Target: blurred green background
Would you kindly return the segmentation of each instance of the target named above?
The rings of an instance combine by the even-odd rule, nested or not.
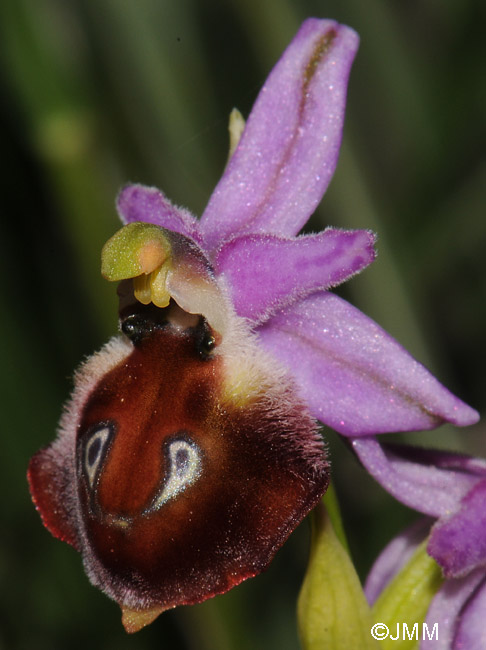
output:
[[[2,527],[0,537],[0,648],[11,650],[117,649],[234,650],[293,650],[298,647],[294,607],[307,556],[308,534],[306,522],[288,541],[267,573],[208,603],[163,614],[151,627],[129,638],[122,629],[117,606],[88,584],[78,554],[45,532],[27,494],[25,471],[30,455],[52,440],[63,402],[69,394],[74,367],[117,330],[115,291],[98,275],[101,244],[119,227],[113,201],[120,186],[130,180],[160,186],[173,201],[200,214],[223,168],[227,153],[227,116],[234,105],[247,115],[263,80],[306,16],[332,17],[357,29],[362,45],[352,72],[342,155],[333,183],[310,225],[315,231],[327,225],[371,228],[379,233],[379,260],[341,292],[391,332],[457,394],[481,411],[486,397],[484,352],[486,279],[484,269],[486,226],[484,211],[485,164],[481,157],[484,141],[484,38],[479,3],[467,0],[153,0],[2,0],[0,7],[0,69],[2,122],[0,256],[3,281],[1,390],[2,410]],[[382,545],[413,516],[384,493],[357,466],[337,436],[329,432],[334,477],[356,566],[363,577]],[[407,439],[484,454],[484,424],[465,430],[415,434]]]

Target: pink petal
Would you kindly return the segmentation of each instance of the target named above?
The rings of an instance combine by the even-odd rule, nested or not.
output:
[[[214,263],[216,272],[223,275],[231,289],[233,303],[238,314],[253,320],[261,320],[278,309],[311,292],[337,285],[360,271],[374,260],[375,254],[373,246],[375,238],[371,232],[363,230],[347,231],[327,229],[323,233],[292,238],[280,238],[274,235],[255,234],[238,237],[224,244],[217,254]]]
[[[133,222],[143,222],[157,225],[189,237],[200,243],[197,221],[187,210],[174,206],[161,191],[154,187],[149,187],[138,184],[125,186],[118,195],[117,202],[117,209],[124,225]]]
[[[462,649],[467,650],[484,650],[486,647],[486,626],[485,622],[486,606],[486,575],[481,583],[480,583],[466,604],[458,623],[458,629],[455,636],[453,648],[456,650]]]
[[[358,45],[358,36],[353,30],[329,20],[307,19],[269,76],[256,101],[239,144],[211,198],[200,223],[206,243],[210,249],[234,234],[263,232],[284,235],[296,235],[320,202],[335,170],[341,141],[348,76]]]
[[[475,411],[453,395],[442,385],[395,340],[373,321],[342,299],[328,292],[320,292],[286,308],[263,324],[258,330],[262,345],[283,363],[294,377],[314,416],[344,435],[356,436],[387,432],[432,429],[446,421],[462,426],[476,422],[479,416]]]
[[[486,570],[486,478],[475,485],[462,500],[456,511],[438,521],[432,529],[428,545],[428,552],[441,566],[446,577],[460,577],[472,570],[481,566]]]
[[[383,590],[408,561],[412,556],[417,547],[423,540],[426,536],[431,526],[432,520],[428,518],[424,518],[415,522],[391,541],[383,550],[374,563],[366,579],[364,590],[368,603],[372,606]]]
[[[360,438],[352,439],[352,446],[362,464],[378,483],[398,500],[409,507],[428,515],[438,517],[458,510],[461,499],[482,479],[479,475],[436,467],[432,455],[442,453],[428,450],[428,461],[420,462],[420,455],[425,450],[397,445],[380,445],[375,437]],[[418,458],[412,460],[416,453]]]
[[[433,599],[429,608],[425,622],[432,638],[425,638],[420,645],[420,650],[458,650],[462,648],[466,650],[483,650],[484,646],[477,643],[484,634],[483,627],[471,629],[471,634],[473,638],[473,644],[461,646],[455,643],[456,633],[461,614],[469,599],[473,598],[478,588],[484,581],[484,571],[476,570],[465,578],[459,579],[446,580]],[[432,633],[435,624],[438,628],[438,640]],[[484,627],[484,610],[482,616],[482,623]]]

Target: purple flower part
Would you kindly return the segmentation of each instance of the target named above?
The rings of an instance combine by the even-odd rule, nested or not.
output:
[[[124,186],[117,198],[117,210],[124,225],[134,222],[140,222],[151,223],[184,235],[193,239],[201,245],[201,240],[198,230],[197,220],[185,209],[174,206],[161,191],[156,188],[137,184]]]
[[[428,545],[427,551],[438,563],[442,567],[445,577],[462,577],[474,569],[480,567],[486,568],[486,478],[476,484],[462,499],[456,511],[443,517],[433,526]]]
[[[374,563],[367,577],[364,587],[364,591],[369,604],[372,606],[388,583],[393,579],[410,559],[418,546],[426,537],[430,529],[432,521],[428,518],[424,518],[415,522],[404,531],[395,537],[384,549],[380,554]]]
[[[263,346],[282,362],[293,376],[314,417],[348,437],[390,432],[431,429],[446,421],[462,426],[476,422],[479,416],[476,412],[453,395],[443,386],[397,342],[373,321],[341,298],[327,292],[320,292],[286,308],[265,322],[257,331]]]
[[[483,593],[486,582],[484,572],[478,569],[464,578],[448,580],[441,587],[431,602],[425,621],[427,625],[431,638],[426,638],[421,641],[420,650],[483,650],[485,646],[478,643],[484,636],[484,610],[478,614],[475,601],[477,596],[484,598]],[[469,622],[474,626],[468,630],[472,644],[460,645],[457,634],[459,625],[464,630]],[[438,639],[430,633],[436,623],[438,628]],[[469,616],[465,616],[469,609]],[[481,593],[477,593],[479,588]]]
[[[234,306],[239,315],[255,321],[265,320],[269,315],[314,291],[326,289],[341,283],[360,271],[375,259],[374,245],[375,237],[373,233],[364,230],[346,231],[328,228],[321,234],[301,236],[297,238],[283,238],[272,235],[254,234],[237,237],[224,244],[215,257],[214,264],[216,273],[223,276],[230,288]]]
[[[459,472],[486,478],[486,459],[477,457],[473,457],[465,454],[441,450],[401,445],[393,445],[394,449],[399,452],[402,458],[417,461],[423,464],[433,465],[438,468],[450,470],[456,470]]]
[[[383,487],[399,501],[407,506],[430,516],[438,517],[457,511],[462,498],[478,483],[482,481],[482,474],[446,468],[443,458],[442,467],[434,465],[434,456],[441,462],[442,453],[397,445],[380,445],[374,436],[364,438],[356,438],[351,441],[353,448],[364,467]],[[457,455],[456,464],[463,458],[465,467],[473,465],[466,457]],[[482,471],[486,471],[486,461],[483,461]],[[477,459],[476,466],[482,462]],[[415,460],[409,459],[416,454]],[[421,460],[422,453],[425,460]]]
[[[469,599],[463,610],[458,623],[458,628],[454,640],[454,648],[468,650],[484,650],[486,647],[486,625],[485,621],[486,605],[486,576],[478,586],[475,591]]]
[[[201,227],[206,244],[211,250],[234,235],[259,232],[290,236],[297,234],[319,203],[333,175],[337,162],[342,134],[348,76],[360,39],[352,29],[329,20],[307,19],[269,76],[256,101],[238,146],[211,198],[201,220]]]
[[[156,224],[194,239],[206,254],[233,299],[236,312],[252,321],[263,346],[288,368],[315,417],[347,436],[357,436],[388,432],[431,429],[446,421],[462,426],[477,421],[477,413],[454,396],[375,323],[345,301],[321,290],[362,269],[372,258],[371,235],[364,230],[351,233],[332,231],[292,240],[319,201],[335,168],[341,135],[347,79],[359,40],[353,30],[330,21],[311,19],[305,22],[273,71],[256,102],[243,135],[200,223],[184,210],[174,207],[159,190],[136,185],[126,187],[119,196],[118,207],[123,222],[141,221]]]

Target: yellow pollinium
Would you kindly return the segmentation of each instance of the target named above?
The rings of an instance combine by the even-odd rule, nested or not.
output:
[[[117,281],[133,278],[134,295],[141,303],[146,304],[152,302],[158,307],[166,307],[170,300],[170,295],[167,289],[167,276],[172,267],[172,251],[171,244],[163,229],[153,224],[134,222],[123,227],[108,240],[102,250],[102,276],[111,281]]]

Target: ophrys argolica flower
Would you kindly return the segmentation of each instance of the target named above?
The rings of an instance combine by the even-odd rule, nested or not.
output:
[[[375,476],[402,501],[428,517],[417,522],[389,543],[374,564],[365,585],[365,592],[369,602],[376,609],[394,610],[400,621],[407,617],[398,604],[401,589],[405,584],[408,593],[400,595],[404,602],[411,592],[428,630],[437,629],[437,635],[429,634],[423,637],[420,648],[439,648],[443,650],[479,650],[486,645],[486,628],[484,621],[486,602],[486,460],[448,452],[411,447],[385,445],[379,450],[376,442],[367,449],[356,443],[359,457],[369,464],[374,446]],[[423,603],[419,603],[421,587],[427,580],[427,569],[435,585],[429,593],[424,593]],[[426,568],[414,578],[413,565],[421,554]],[[427,560],[426,552],[436,561],[442,571]],[[383,620],[383,610],[377,613],[377,620]],[[416,608],[413,620],[419,619]]]
[[[48,530],[81,551],[89,579],[120,604],[126,629],[135,631],[172,606],[198,602],[226,590],[264,569],[283,542],[324,493],[329,479],[325,450],[315,421],[320,420],[348,437],[431,428],[446,420],[462,426],[476,420],[476,413],[444,388],[381,328],[328,290],[362,270],[374,259],[374,236],[371,232],[328,229],[316,235],[297,235],[321,199],[336,167],[343,125],[347,80],[359,39],[352,30],[331,21],[307,19],[275,67],[259,95],[239,141],[200,221],[169,202],[159,190],[132,184],[119,195],[118,208],[124,227],[104,246],[101,270],[108,280],[119,281],[121,336],[114,339],[81,367],[55,443],[33,457],[28,473],[33,497]]]

